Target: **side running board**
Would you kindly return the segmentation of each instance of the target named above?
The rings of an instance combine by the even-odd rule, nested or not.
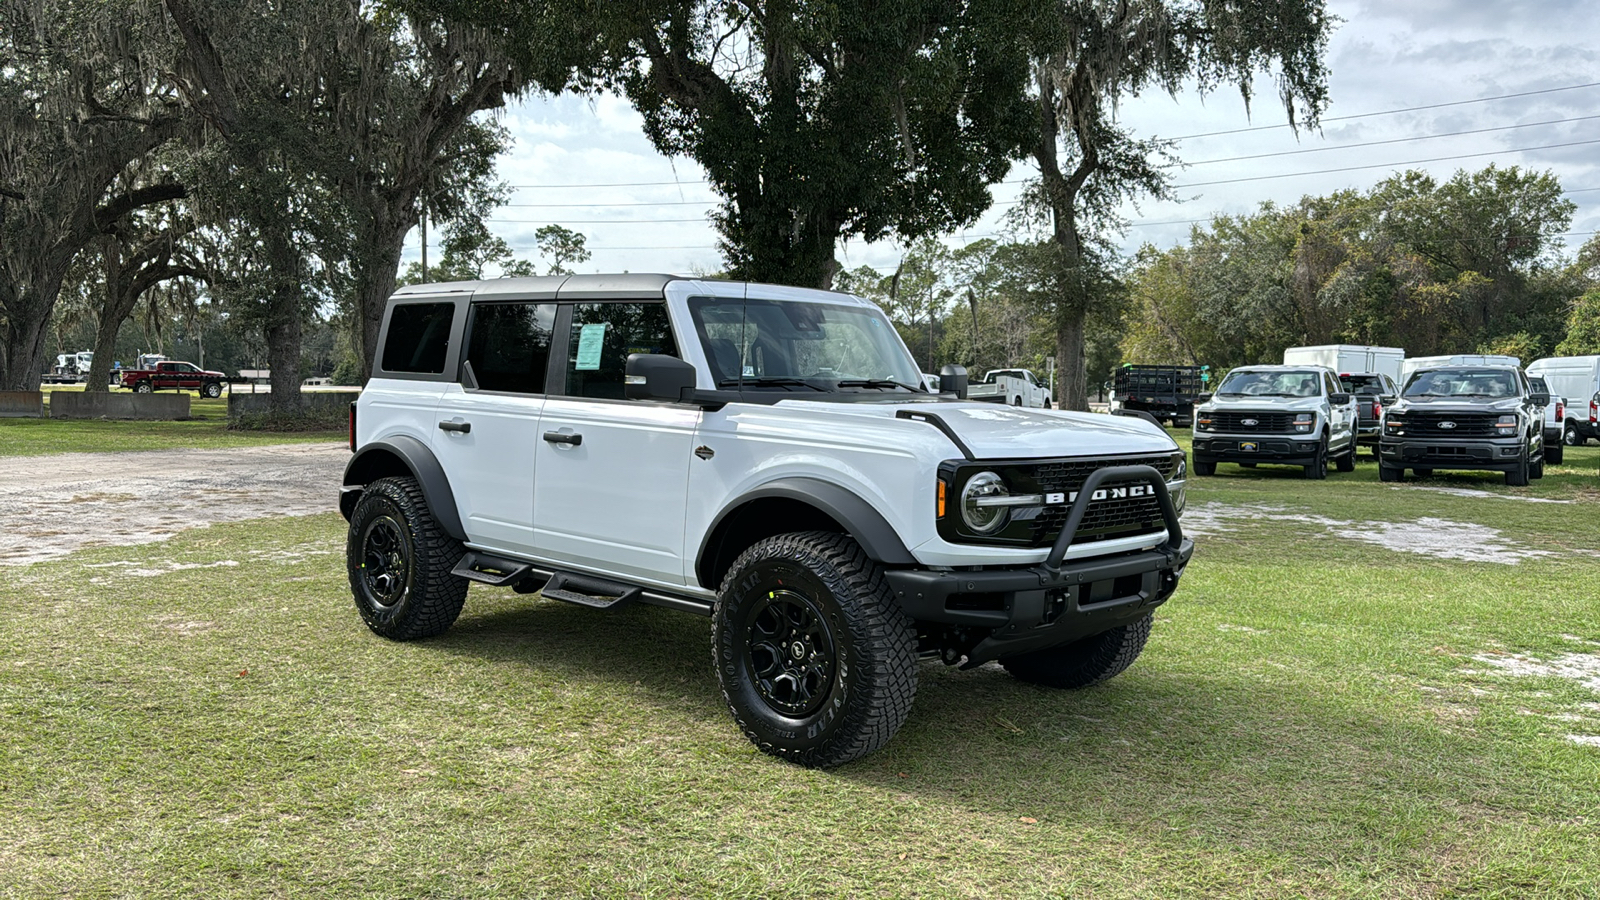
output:
[[[619,609],[639,599],[644,592],[638,588],[590,576],[561,572],[556,572],[539,592],[545,597],[598,609]]]
[[[502,586],[515,583],[528,574],[532,567],[528,564],[506,559],[477,551],[467,551],[452,571],[454,575],[491,586]]]

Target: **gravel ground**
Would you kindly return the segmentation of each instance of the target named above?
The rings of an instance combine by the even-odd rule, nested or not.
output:
[[[336,510],[342,471],[350,455],[345,443],[281,445],[255,448],[108,453],[79,453],[0,459],[0,565],[23,565],[64,556],[82,547],[158,542],[191,528],[217,523],[276,516],[308,515]]]

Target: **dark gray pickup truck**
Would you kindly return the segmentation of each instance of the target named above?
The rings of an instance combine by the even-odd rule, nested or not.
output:
[[[1374,458],[1378,457],[1382,416],[1383,410],[1394,404],[1399,398],[1399,388],[1389,376],[1381,373],[1342,373],[1337,377],[1344,391],[1354,395],[1358,408],[1357,438],[1360,445],[1370,447]]]
[[[1398,401],[1384,412],[1379,462],[1379,481],[1400,481],[1408,467],[1420,477],[1429,477],[1435,469],[1461,470],[1466,469],[1501,471],[1508,485],[1523,486],[1542,476],[1545,464],[1543,422],[1550,395],[1535,390],[1520,367],[1508,366],[1442,366],[1414,371]]]

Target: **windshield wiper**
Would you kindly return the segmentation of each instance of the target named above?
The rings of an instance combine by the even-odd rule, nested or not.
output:
[[[850,387],[883,388],[896,387],[905,389],[909,391],[918,391],[917,387],[889,379],[845,379],[837,382],[837,387]]]
[[[769,386],[784,387],[796,386],[805,387],[815,391],[827,392],[827,388],[820,386],[799,378],[779,376],[760,376],[758,377],[732,378],[724,379],[718,382],[718,388],[751,385],[763,387]]]

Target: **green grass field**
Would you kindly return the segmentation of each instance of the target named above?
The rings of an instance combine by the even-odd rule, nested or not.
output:
[[[342,432],[272,432],[227,430],[227,396],[209,400],[191,392],[191,420],[184,421],[59,420],[55,419],[0,418],[0,456],[36,456],[67,452],[96,452],[175,449],[212,449],[323,441],[344,436]],[[45,394],[61,390],[82,390],[77,388],[54,387]]]
[[[1365,457],[1356,472],[1307,483],[1286,468],[1225,466],[1193,486],[1188,517],[1199,550],[1140,662],[1110,684],[1077,693],[1021,685],[993,666],[965,672],[926,663],[911,720],[887,749],[833,772],[804,771],[756,753],[730,722],[709,664],[709,621],[643,606],[611,615],[475,586],[456,628],[438,640],[394,645],[369,634],[352,608],[342,569],[343,522],[335,515],[214,527],[162,545],[103,549],[0,573],[0,851],[0,897],[537,897],[1600,898],[1600,447],[1587,446],[1530,488],[1505,489],[1496,476],[1463,474],[1384,486]]]

